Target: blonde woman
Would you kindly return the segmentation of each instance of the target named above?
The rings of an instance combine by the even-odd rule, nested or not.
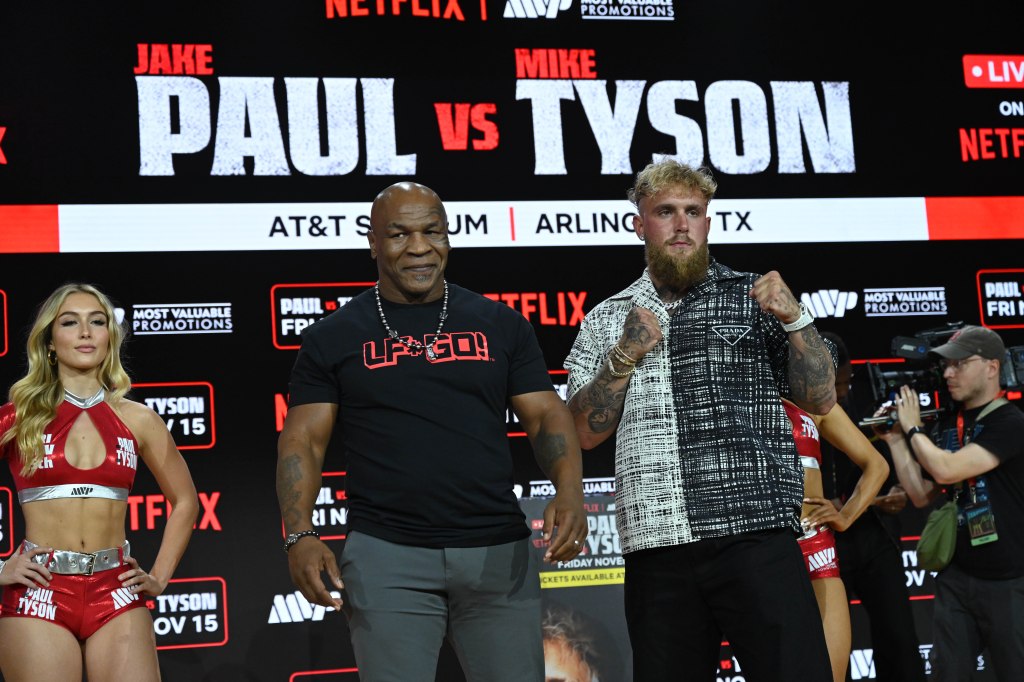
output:
[[[126,680],[151,681],[160,679],[152,621],[143,597],[158,595],[165,589],[187,545],[199,507],[192,478],[162,419],[150,408],[125,398],[131,383],[119,360],[123,335],[107,296],[88,284],[67,284],[55,290],[39,309],[28,339],[28,373],[10,388],[10,402],[0,407],[0,455],[8,461],[25,520],[25,539],[7,562],[0,562],[0,669],[6,681],[82,679],[83,669],[91,682]],[[132,554],[124,533],[127,499],[140,459],[149,468],[172,507],[156,560],[146,571]]]
[[[848,598],[840,574],[836,557],[834,532],[845,531],[870,505],[889,473],[889,465],[837,403],[826,415],[811,415],[783,398],[783,404],[793,426],[793,436],[804,467],[804,502],[801,514],[801,524],[805,531],[799,542],[804,555],[821,616],[832,669],[834,682],[845,682],[851,647],[851,629]],[[821,459],[820,436],[845,453],[863,471],[854,492],[842,507],[838,509],[824,497],[820,468]]]

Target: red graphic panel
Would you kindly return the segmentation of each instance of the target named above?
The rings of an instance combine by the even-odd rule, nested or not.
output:
[[[137,401],[145,404],[155,411],[165,422],[179,450],[206,449],[212,448],[216,441],[216,425],[214,403],[214,389],[210,382],[154,382],[152,383],[133,383],[132,387]]]
[[[977,271],[977,281],[979,308],[979,318],[983,326],[993,329],[1007,329],[1024,328],[1024,267],[1013,269],[987,269]]]
[[[296,672],[289,677],[289,682],[295,682],[309,678],[316,678],[315,682],[358,682],[358,668],[351,668],[320,670]]]
[[[281,350],[298,349],[301,345],[300,334],[303,329],[318,320],[336,310],[353,297],[376,283],[372,282],[338,282],[336,283],[311,283],[279,284],[272,286],[270,292],[273,341],[274,347]]]
[[[163,593],[155,597],[146,597],[146,604],[153,617],[158,650],[223,646],[228,642],[228,617],[226,591],[226,581],[221,577],[199,577],[191,578],[171,579]]]
[[[9,556],[15,550],[13,524],[13,502],[14,496],[12,490],[7,487],[0,487],[0,528],[0,556],[5,557]]]
[[[963,64],[965,85],[969,88],[1024,88],[1024,55],[963,55]]]
[[[8,351],[8,334],[7,311],[7,296],[5,291],[0,288],[0,356],[5,355]]]
[[[58,221],[58,207],[54,205],[8,205],[0,207],[0,253],[56,253],[60,251]]]

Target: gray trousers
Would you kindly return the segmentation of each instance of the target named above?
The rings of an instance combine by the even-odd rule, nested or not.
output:
[[[341,572],[345,584],[344,605],[361,682],[434,682],[441,643],[447,638],[456,653],[468,682],[544,682],[544,665],[541,632],[541,601],[537,562],[526,539],[498,546],[436,549],[400,545],[357,532],[348,535],[341,556]]]
[[[971,577],[952,564],[937,576],[933,621],[933,647],[930,657],[932,668],[931,680],[939,682],[967,682],[977,667],[977,656],[987,649],[986,663],[1000,682],[1024,679],[1024,577],[1008,580],[985,580]]]

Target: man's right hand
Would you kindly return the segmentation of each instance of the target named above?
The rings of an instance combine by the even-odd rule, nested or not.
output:
[[[327,589],[321,577],[322,572],[327,573],[333,585],[339,590],[343,590],[344,586],[335,555],[325,543],[313,536],[308,536],[299,539],[288,552],[289,571],[293,582],[310,603],[341,610],[342,599],[333,597]]]
[[[622,334],[618,342],[619,348],[634,361],[638,362],[663,339],[663,334],[660,324],[655,314],[647,308],[639,307],[630,310],[625,321]]]

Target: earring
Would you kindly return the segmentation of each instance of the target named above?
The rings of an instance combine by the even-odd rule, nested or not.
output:
[[[645,241],[645,237],[642,235],[638,235],[640,241]]]
[[[50,349],[47,355],[48,362],[51,366],[55,366],[57,363],[57,355],[54,349]]]

